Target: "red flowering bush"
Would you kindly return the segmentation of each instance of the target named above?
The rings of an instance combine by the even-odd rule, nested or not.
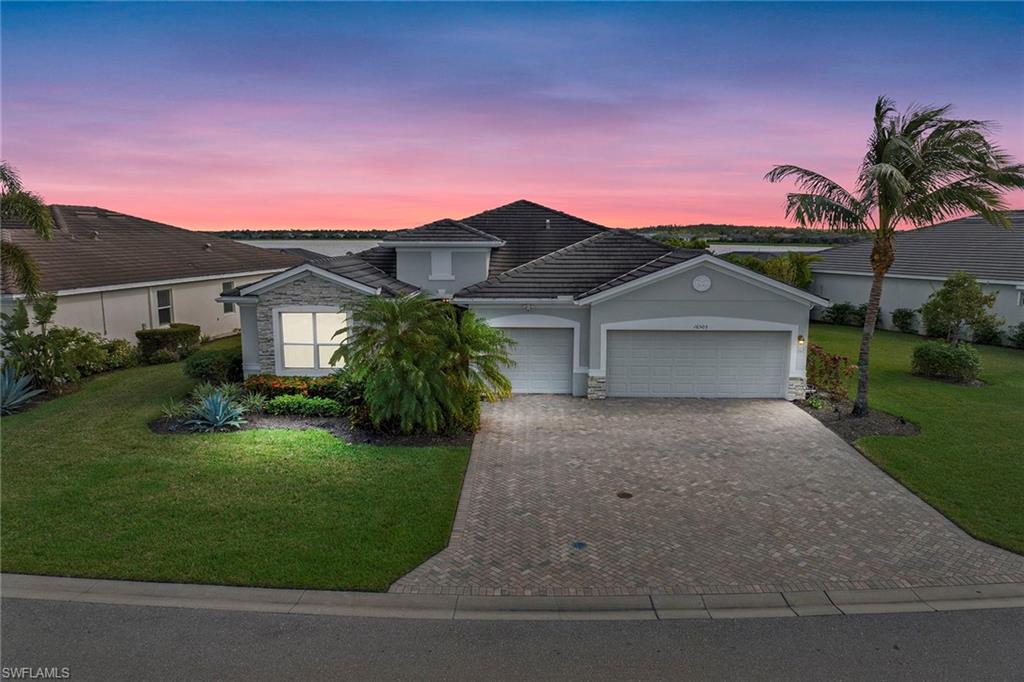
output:
[[[261,394],[271,399],[283,395],[307,395],[310,385],[310,377],[292,377],[261,374],[251,376],[245,380],[245,387],[247,391]]]
[[[807,383],[819,393],[833,400],[841,400],[848,397],[848,391],[845,383],[847,378],[853,375],[856,370],[856,366],[852,364],[846,356],[828,353],[818,345],[810,344],[808,348],[807,369]]]

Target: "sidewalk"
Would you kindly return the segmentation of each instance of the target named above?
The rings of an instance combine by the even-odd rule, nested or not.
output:
[[[1024,584],[1018,583],[866,590],[838,590],[736,594],[544,597],[509,596],[424,595],[260,588],[105,580],[9,574],[0,574],[0,595],[4,598],[32,599],[146,606],[394,618],[493,620],[603,620],[708,619],[918,612],[998,608],[1024,608]]]

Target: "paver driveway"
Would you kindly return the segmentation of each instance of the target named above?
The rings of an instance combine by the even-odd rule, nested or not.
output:
[[[553,396],[524,396],[485,407],[449,547],[396,582],[391,591],[468,594],[618,594],[768,591],[806,589],[886,587],[1024,581],[1024,558],[971,538],[794,405],[781,401],[753,400],[722,401],[614,399],[595,401]]]

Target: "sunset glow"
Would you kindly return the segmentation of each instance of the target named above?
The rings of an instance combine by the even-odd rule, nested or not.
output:
[[[194,229],[291,227],[404,228],[446,216],[458,218],[524,197],[609,225],[632,226],[666,223],[782,224],[785,186],[768,185],[762,176],[773,163],[798,163],[848,182],[861,158],[875,96],[888,93],[899,103],[954,103],[956,115],[996,121],[995,138],[1019,159],[1024,159],[1024,54],[1019,45],[1024,9],[1020,4],[859,4],[499,5],[443,4],[3,4],[3,154],[49,202],[94,205]],[[1013,207],[1024,208],[1024,195],[1011,196]]]

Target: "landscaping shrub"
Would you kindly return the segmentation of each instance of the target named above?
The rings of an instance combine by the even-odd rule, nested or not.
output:
[[[107,345],[114,342],[106,342],[98,335],[78,328],[55,326],[50,323],[56,308],[56,299],[51,295],[42,297],[32,304],[32,320],[40,331],[32,331],[29,313],[24,301],[18,301],[11,312],[0,315],[0,342],[4,350],[4,364],[13,368],[17,373],[33,376],[35,385],[55,394],[86,376],[108,369],[110,361]]]
[[[361,302],[353,313],[353,331],[334,356],[345,358],[347,371],[355,382],[365,382],[364,397],[369,418],[374,428],[407,432],[417,431],[436,432],[460,425],[476,424],[479,398],[494,400],[511,394],[511,384],[500,368],[513,364],[507,353],[513,343],[501,330],[491,327],[472,312],[418,295],[394,298],[370,297]]]
[[[198,325],[183,323],[173,323],[166,327],[139,330],[135,333],[139,343],[140,354],[144,362],[151,364],[159,364],[167,361],[166,357],[174,357],[174,361],[189,355],[199,346],[201,329]],[[168,352],[156,356],[160,350]],[[155,357],[159,357],[159,361],[155,361]]]
[[[860,305],[855,307],[854,307],[848,319],[848,324],[855,327],[862,327],[864,326],[867,314],[867,302]]]
[[[965,327],[975,328],[1000,327],[1004,321],[990,311],[996,301],[996,293],[985,293],[974,276],[964,272],[957,272],[950,276],[939,290],[935,291],[921,308],[921,312],[926,332],[930,336],[944,339],[951,344],[957,345]]]
[[[994,316],[987,316],[975,321],[971,326],[971,337],[972,343],[978,344],[995,345],[999,345],[1002,339],[1001,319]]]
[[[1016,325],[1009,327],[1007,337],[1011,344],[1012,345],[1017,348],[1024,349],[1024,322],[1023,322]]]
[[[891,314],[893,325],[902,332],[907,333],[916,333],[916,323],[917,313],[914,309],[904,308],[896,308]]]
[[[846,356],[828,353],[820,346],[811,343],[808,347],[807,366],[807,382],[818,394],[822,394],[833,400],[842,400],[848,396],[845,380],[856,371],[856,367]]]
[[[981,360],[978,351],[968,344],[955,345],[940,341],[929,341],[915,346],[912,358],[912,372],[916,375],[967,383],[977,379],[981,368]]]
[[[240,349],[226,349],[224,350],[201,350],[190,355],[184,363],[183,370],[186,375],[196,379],[218,383],[233,382],[238,382],[242,380],[242,353]]]
[[[126,340],[120,339],[114,339],[103,342],[102,347],[106,354],[104,366],[104,371],[133,367],[139,364],[141,359],[139,351],[136,345]]]
[[[246,413],[252,413],[257,414],[265,411],[269,400],[262,394],[254,392],[249,392],[241,396],[237,401],[238,405],[243,408]]]
[[[192,412],[192,419],[185,421],[187,425],[192,426],[194,430],[208,432],[223,430],[230,428],[238,429],[247,421],[242,418],[243,408],[232,402],[230,397],[221,392],[217,391],[199,400]]]
[[[832,324],[841,325],[850,325],[857,308],[852,303],[848,302],[842,303],[835,303],[824,310],[823,317],[824,321]]]
[[[153,352],[145,362],[152,365],[166,364],[178,362],[181,358],[177,353],[169,349],[161,348]]]
[[[18,374],[12,366],[6,365],[0,372],[0,415],[9,415],[25,407],[30,399],[44,392],[42,389],[32,387],[33,379],[31,375]]]
[[[320,397],[309,397],[301,395],[281,395],[266,403],[266,412],[272,415],[293,415],[311,417],[334,417],[343,416],[345,410],[343,405],[336,400]]]
[[[306,377],[296,377],[262,374],[248,377],[245,381],[244,386],[247,391],[259,393],[271,399],[282,395],[306,395],[309,388],[310,379]]]

